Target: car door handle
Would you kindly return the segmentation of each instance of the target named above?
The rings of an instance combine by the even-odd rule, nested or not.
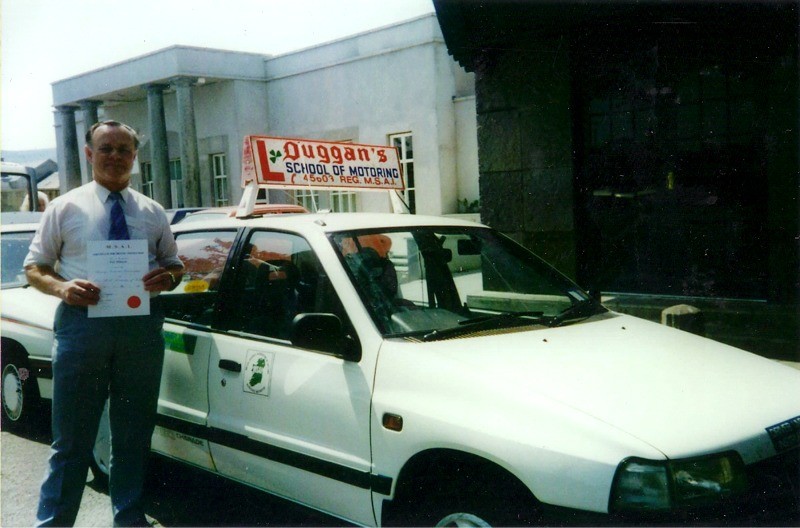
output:
[[[241,364],[235,361],[226,359],[221,359],[218,365],[220,369],[227,370],[233,372],[241,372],[242,368]]]

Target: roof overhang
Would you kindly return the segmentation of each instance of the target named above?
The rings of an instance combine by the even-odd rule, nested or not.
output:
[[[54,82],[52,86],[54,107],[76,105],[83,101],[101,101],[106,105],[118,102],[130,102],[147,98],[147,87],[154,85],[170,85],[178,79],[188,79],[195,82],[210,83],[226,80],[265,80],[265,69],[264,62],[269,56],[265,55],[186,46],[173,46],[72,77]]]
[[[479,60],[487,55],[507,51],[527,51],[541,41],[564,36],[571,37],[610,31],[623,32],[631,28],[695,27],[703,34],[712,36],[717,33],[730,35],[737,30],[749,34],[755,31],[775,32],[784,31],[796,33],[798,24],[798,2],[794,0],[773,0],[766,2],[745,1],[623,0],[432,0],[450,54],[467,70],[474,71]]]

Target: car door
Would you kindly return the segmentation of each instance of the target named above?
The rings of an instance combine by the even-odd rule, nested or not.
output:
[[[152,443],[153,450],[207,469],[214,470],[209,448],[207,422],[209,409],[208,392],[208,370],[212,331],[219,293],[219,280],[237,234],[235,230],[219,231],[215,230],[176,234],[178,253],[185,266],[185,272],[181,282],[173,291],[162,293],[161,300],[166,310],[165,333],[165,353],[158,407],[159,416]]]
[[[305,239],[290,233],[255,230],[249,234],[236,267],[237,275],[227,315],[227,331],[214,334],[210,352],[208,423],[214,434],[210,447],[215,465],[221,473],[284,497],[359,523],[370,524],[375,522],[371,504],[370,405],[375,360],[369,354],[358,362],[292,346],[289,340],[292,319],[299,313],[335,313],[353,333],[342,305],[317,257]]]

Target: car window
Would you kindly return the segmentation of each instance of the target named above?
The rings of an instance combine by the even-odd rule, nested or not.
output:
[[[456,327],[468,327],[471,321],[483,321],[494,315],[519,314],[519,318],[506,317],[496,320],[498,325],[518,325],[550,322],[576,304],[590,301],[590,297],[573,283],[522,247],[489,229],[481,228],[432,228],[420,227],[409,230],[376,231],[371,230],[337,233],[331,237],[352,280],[378,327],[385,335],[424,334]]]
[[[163,292],[162,297],[168,318],[179,320],[183,322],[207,326],[211,324],[218,295],[221,276],[236,235],[236,231],[209,231],[177,234],[178,255],[184,264],[185,270],[181,283],[171,292]]]
[[[0,263],[2,267],[2,276],[0,280],[3,288],[23,286],[27,281],[23,268],[23,263],[26,256],[32,239],[34,235],[34,231],[25,231],[27,232],[3,233],[1,238],[2,244],[0,251]]]
[[[232,330],[265,337],[286,340],[290,337],[292,321],[300,313],[333,313],[346,323],[344,310],[333,289],[321,264],[305,239],[299,236],[287,233],[266,231],[255,231],[250,234],[236,267],[237,273],[234,283],[233,308],[229,313],[228,326]]]

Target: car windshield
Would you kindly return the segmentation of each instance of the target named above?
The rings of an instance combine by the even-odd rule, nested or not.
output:
[[[602,306],[567,278],[518,244],[490,229],[477,227],[417,227],[403,230],[365,230],[334,233],[331,238],[353,282],[378,327],[385,336],[417,336],[426,340],[473,335],[490,330],[524,327],[541,328],[573,323],[606,311]]]
[[[2,275],[0,278],[0,283],[3,289],[13,287],[18,287],[26,284],[27,280],[23,268],[23,262],[27,254],[29,246],[34,235],[34,230],[29,231],[17,232],[5,232],[0,235],[0,264],[2,268]]]

